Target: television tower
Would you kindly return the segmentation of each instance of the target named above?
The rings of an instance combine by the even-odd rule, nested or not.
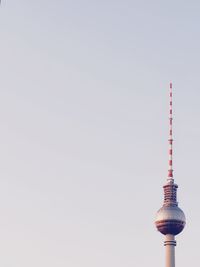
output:
[[[175,267],[175,247],[176,245],[175,236],[179,234],[184,228],[186,221],[184,213],[178,206],[177,198],[176,194],[178,185],[174,183],[173,172],[173,139],[172,124],[173,120],[172,113],[172,83],[170,83],[170,98],[169,121],[169,167],[168,172],[167,183],[163,186],[164,190],[164,202],[162,207],[158,211],[156,215],[155,225],[156,225],[158,231],[164,235],[165,235],[165,239],[164,244],[166,251],[166,267]]]

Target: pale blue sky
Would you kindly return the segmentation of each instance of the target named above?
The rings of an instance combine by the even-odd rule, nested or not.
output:
[[[6,267],[112,267],[164,266],[164,255],[163,238],[156,230],[153,224],[155,214],[162,204],[162,188],[167,174],[168,104],[168,85],[171,80],[174,85],[175,178],[179,186],[178,197],[181,208],[185,211],[187,218],[187,226],[182,235],[178,236],[177,257],[177,266],[186,267],[192,265],[197,266],[199,262],[200,215],[199,206],[200,197],[199,193],[200,125],[200,83],[199,79],[200,61],[200,1],[163,1],[75,0],[71,1],[63,0],[7,1],[3,0],[0,12],[0,171],[0,265]]]

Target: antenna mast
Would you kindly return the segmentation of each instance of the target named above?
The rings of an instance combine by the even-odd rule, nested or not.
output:
[[[173,175],[173,130],[172,126],[173,120],[173,114],[172,97],[172,83],[170,83],[170,100],[169,117],[169,164],[168,175],[168,179],[167,177],[168,182],[174,182]]]

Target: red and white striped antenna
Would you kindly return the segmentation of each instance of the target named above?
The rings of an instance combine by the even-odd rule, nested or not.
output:
[[[173,123],[173,114],[172,91],[172,83],[170,83],[170,100],[169,117],[169,163],[168,176],[167,180],[170,182],[172,182],[174,181],[173,176],[173,127],[172,129]]]

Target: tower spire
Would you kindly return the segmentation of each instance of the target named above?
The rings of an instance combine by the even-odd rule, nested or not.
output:
[[[174,181],[173,176],[173,127],[172,129],[173,123],[173,114],[172,91],[172,83],[170,83],[170,97],[169,114],[169,163],[168,176],[167,180],[170,182],[172,182]]]

